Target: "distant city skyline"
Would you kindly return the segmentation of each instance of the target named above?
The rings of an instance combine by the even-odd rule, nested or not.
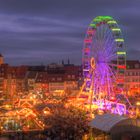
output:
[[[139,35],[140,29],[139,27],[140,23],[140,19],[138,18],[140,14],[140,0],[127,1],[129,0],[120,0],[116,1],[108,0],[105,1],[101,0],[72,0],[68,1],[64,0],[29,0],[1,0],[0,7],[0,53],[4,56],[5,62],[11,65],[35,65],[42,64],[46,65],[52,62],[61,63],[63,59],[66,63],[69,58],[71,63],[78,64],[82,64],[82,54],[83,42],[85,35],[86,31],[91,20],[97,16],[104,15],[112,16],[118,23],[122,31],[126,46],[127,46],[127,59],[131,59],[140,60],[140,48],[139,46],[140,42]]]

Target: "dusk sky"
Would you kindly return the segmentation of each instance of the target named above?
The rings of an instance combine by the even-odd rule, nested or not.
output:
[[[140,59],[140,0],[0,0],[0,52],[4,57],[7,64],[14,65],[29,64],[33,65],[38,64],[47,64],[53,62],[60,63],[63,58],[66,62],[69,57],[71,63],[81,64],[83,42],[87,28],[92,19],[97,16],[104,15],[112,16],[119,24],[123,34],[127,48],[127,59]]]

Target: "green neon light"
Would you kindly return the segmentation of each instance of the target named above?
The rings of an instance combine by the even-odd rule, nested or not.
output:
[[[117,52],[118,55],[126,55],[126,52]]]
[[[124,39],[123,39],[117,38],[119,39],[115,39],[116,42],[124,42]]]
[[[112,31],[121,31],[121,29],[117,28],[112,28]]]
[[[106,22],[109,24],[116,24],[118,23],[114,20]]]
[[[93,22],[97,22],[106,21],[112,20],[113,18],[109,16],[100,16],[96,17],[94,20],[93,18]]]
[[[92,24],[92,22],[89,26],[96,28],[96,24]]]

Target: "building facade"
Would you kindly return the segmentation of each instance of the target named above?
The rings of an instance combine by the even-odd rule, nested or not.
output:
[[[140,96],[140,61],[136,60],[127,60],[127,66],[125,74],[125,87],[127,92],[129,96]]]

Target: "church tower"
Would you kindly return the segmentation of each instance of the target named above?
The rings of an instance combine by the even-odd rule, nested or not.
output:
[[[1,53],[0,55],[0,65],[4,63],[4,59]]]

